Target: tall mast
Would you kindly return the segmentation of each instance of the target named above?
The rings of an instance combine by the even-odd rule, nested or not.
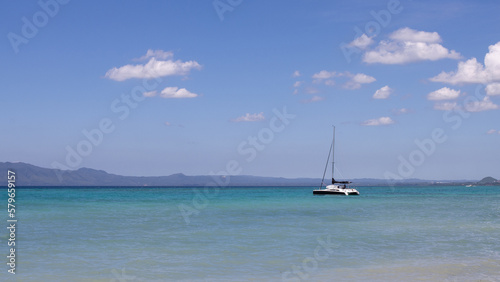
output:
[[[334,184],[334,156],[335,134],[335,126],[333,126],[333,132],[332,149],[332,184]]]

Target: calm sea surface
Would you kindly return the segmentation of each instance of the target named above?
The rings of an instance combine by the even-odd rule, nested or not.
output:
[[[312,188],[274,187],[209,189],[207,198],[202,188],[107,188],[18,188],[16,193],[17,231],[16,255],[17,260],[16,275],[9,274],[7,264],[7,192],[2,193],[0,199],[4,206],[0,248],[4,256],[0,280],[9,281],[256,281],[500,281],[500,187],[358,187],[362,196],[312,196]]]

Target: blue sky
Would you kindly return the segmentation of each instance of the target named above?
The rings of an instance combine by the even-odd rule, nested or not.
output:
[[[336,173],[347,178],[371,177],[376,178],[479,179],[485,176],[499,177],[500,107],[500,5],[495,1],[337,1],[107,1],[43,1],[29,3],[8,1],[1,12],[3,38],[0,42],[2,83],[0,101],[2,106],[0,130],[2,134],[1,161],[22,161],[45,167],[72,169],[88,167],[124,175],[167,175],[180,172],[190,175],[225,173],[290,177],[321,177],[331,141],[332,125],[336,125]]]

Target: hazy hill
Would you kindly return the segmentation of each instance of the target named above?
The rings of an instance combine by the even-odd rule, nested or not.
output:
[[[147,177],[125,176],[111,174],[104,171],[87,168],[81,168],[77,170],[69,170],[65,171],[61,170],[38,167],[30,164],[19,162],[14,163],[8,162],[0,162],[0,170],[5,172],[9,169],[13,169],[16,174],[16,182],[17,186],[204,186],[208,184],[223,186],[304,186],[316,187],[320,185],[321,179],[317,178],[298,178],[264,177],[244,175],[230,176],[211,176],[207,175],[195,176],[188,176],[181,173],[165,176]],[[415,179],[407,179],[391,183],[394,185],[445,185],[449,184],[458,185],[461,183],[476,183],[476,181],[461,180],[459,181],[438,181]],[[390,184],[384,179],[362,178],[360,179],[349,179],[354,185],[361,186],[386,186]],[[479,181],[485,183],[494,183],[496,179],[489,177]],[[325,184],[330,180],[325,179]],[[7,178],[5,173],[5,183]]]
[[[492,177],[486,177],[484,178],[478,182],[476,183],[479,185],[490,185],[499,184],[498,180]]]
[[[16,182],[17,186],[204,186],[210,183],[222,186],[226,183],[231,186],[246,186],[250,185],[263,186],[315,186],[319,184],[320,179],[306,178],[301,178],[291,179],[275,177],[264,177],[240,175],[236,176],[187,176],[181,173],[166,176],[148,177],[122,176],[108,173],[104,171],[86,168],[81,168],[77,170],[66,171],[39,167],[29,164],[19,162],[15,163],[5,162],[0,162],[0,171],[6,171],[11,168],[16,174]]]

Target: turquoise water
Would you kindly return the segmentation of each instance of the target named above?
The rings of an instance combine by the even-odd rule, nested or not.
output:
[[[17,235],[17,275],[9,274],[5,263],[0,275],[0,280],[29,281],[281,281],[500,281],[500,187],[359,187],[361,196],[312,196],[312,188],[268,188],[222,188],[217,192],[213,189],[208,190],[210,197],[202,197],[204,188],[43,188],[17,189],[16,199],[18,224]],[[8,230],[2,227],[0,244],[4,254],[8,256]],[[0,200],[7,205],[7,194],[2,192]],[[191,215],[183,217],[179,207],[181,203],[186,213]],[[4,209],[4,223],[6,227],[7,213]]]

